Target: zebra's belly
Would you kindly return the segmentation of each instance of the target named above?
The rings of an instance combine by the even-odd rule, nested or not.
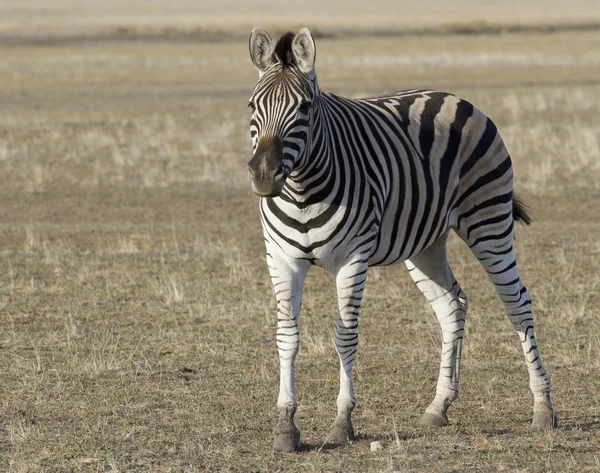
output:
[[[380,266],[386,266],[403,262],[411,257],[413,253],[408,249],[403,247],[402,243],[398,240],[392,240],[391,235],[383,233],[379,235],[381,239],[378,245],[377,244],[369,258],[369,267]]]
[[[382,241],[376,248],[369,258],[369,266],[387,266],[403,262],[410,259],[414,255],[418,254],[436,241],[439,237],[427,241],[423,239],[415,239],[410,236],[404,235],[399,235],[396,239],[392,239],[390,234],[382,235]],[[449,229],[445,226],[441,231],[440,235],[444,234]]]
[[[369,258],[369,266],[384,266],[404,262],[433,244],[440,236],[447,232],[451,225],[451,221],[444,210],[435,220],[435,212],[426,212],[422,210],[417,211],[413,217],[411,217],[410,207],[401,202],[397,202],[397,204],[388,206],[381,220],[376,244],[373,249]]]

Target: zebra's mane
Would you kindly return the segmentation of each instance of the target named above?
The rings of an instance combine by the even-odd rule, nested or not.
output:
[[[288,67],[293,65],[294,58],[293,60],[292,46],[293,40],[295,36],[293,32],[288,32],[279,38],[274,50],[274,53],[284,67]]]

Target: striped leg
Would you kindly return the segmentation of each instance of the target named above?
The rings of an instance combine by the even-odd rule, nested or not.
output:
[[[446,256],[446,234],[425,250],[419,254],[406,261],[406,265],[413,279],[432,306],[440,324],[442,335],[442,350],[439,374],[435,398],[429,406],[421,420],[422,425],[441,427],[448,425],[447,410],[453,401],[458,397],[459,387],[459,372],[462,343],[467,307],[467,297],[461,289],[455,279],[448,264]]]
[[[340,360],[340,387],[337,402],[337,415],[332,429],[328,437],[329,442],[341,444],[354,440],[354,432],[351,420],[351,414],[355,406],[356,400],[353,385],[352,370],[358,346],[358,320],[360,307],[366,282],[368,265],[368,256],[360,255],[352,259],[337,272],[336,279],[339,309],[334,336],[334,344]]]
[[[531,429],[534,430],[557,427],[558,420],[554,412],[550,398],[550,382],[539,355],[534,334],[534,323],[531,308],[531,299],[527,290],[520,280],[512,246],[512,232],[510,238],[499,246],[498,240],[492,240],[496,246],[484,245],[485,241],[480,241],[471,248],[494,284],[498,294],[503,303],[506,314],[519,336],[526,359],[530,382],[530,388],[534,397],[534,414]]]
[[[287,453],[296,450],[299,442],[300,434],[293,421],[297,406],[294,379],[294,362],[299,349],[300,340],[298,326],[298,319],[301,305],[303,284],[310,265],[305,262],[298,263],[294,267],[284,260],[275,258],[268,253],[267,260],[277,303],[277,315],[278,325],[276,339],[280,361],[280,387],[277,405],[279,412],[279,419],[275,429],[274,450],[281,453]]]

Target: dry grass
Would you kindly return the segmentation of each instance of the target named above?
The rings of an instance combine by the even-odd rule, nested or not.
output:
[[[451,3],[441,0],[417,1],[372,0],[368,6],[359,1],[331,1],[305,0],[301,6],[260,0],[249,2],[234,0],[211,2],[192,0],[173,0],[169,2],[124,2],[117,0],[108,0],[101,2],[70,0],[54,0],[50,3],[39,0],[5,0],[0,6],[0,37],[10,41],[68,41],[84,39],[101,40],[116,37],[123,39],[218,40],[229,38],[247,38],[250,29],[258,25],[282,33],[287,28],[298,29],[308,24],[321,36],[346,36],[372,34],[396,34],[501,33],[507,31],[544,30],[550,27],[588,26],[597,29],[600,22],[600,7],[595,0],[530,0],[525,3],[518,0],[495,1],[491,0],[456,0]]]
[[[460,398],[450,412],[451,426],[439,431],[421,431],[416,422],[433,396],[439,356],[439,329],[430,309],[401,266],[371,271],[361,322],[361,343],[356,369],[357,406],[354,423],[360,439],[350,447],[319,450],[335,413],[338,369],[331,337],[336,317],[333,278],[315,269],[307,282],[301,322],[302,347],[297,369],[302,452],[278,458],[270,453],[278,380],[273,296],[265,265],[256,198],[251,196],[243,171],[249,156],[246,102],[255,79],[243,42],[203,43],[133,43],[0,47],[0,160],[3,171],[0,182],[0,468],[4,471],[527,471],[599,471],[600,385],[600,285],[599,266],[600,133],[597,122],[600,33],[523,34],[319,41],[319,75],[322,89],[355,96],[414,86],[431,86],[455,92],[475,103],[496,121],[514,157],[518,190],[534,210],[534,226],[518,230],[517,248],[522,276],[533,296],[540,350],[550,373],[561,427],[557,432],[530,434],[531,401],[520,346],[482,269],[456,238],[450,242],[452,268],[470,299]],[[377,439],[384,449],[372,453],[368,445]]]

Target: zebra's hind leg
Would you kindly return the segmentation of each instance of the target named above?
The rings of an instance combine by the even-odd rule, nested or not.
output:
[[[505,241],[484,237],[470,242],[469,246],[490,277],[504,306],[505,313],[519,336],[529,372],[530,388],[534,398],[533,419],[530,430],[537,430],[557,427],[558,421],[550,399],[550,382],[543,365],[538,351],[534,333],[534,322],[531,309],[532,305],[530,295],[520,279],[512,245],[512,231]]]
[[[472,206],[458,218],[456,230],[459,235],[467,244],[488,274],[503,304],[506,315],[519,336],[526,361],[529,374],[530,388],[534,398],[533,420],[531,426],[532,430],[556,428],[558,422],[550,398],[550,382],[539,355],[534,333],[534,322],[531,309],[532,305],[530,295],[520,279],[513,249],[515,212],[519,209],[513,199],[509,202],[496,196],[484,204]]]
[[[434,427],[448,426],[447,410],[453,401],[457,399],[459,390],[459,369],[467,307],[467,298],[454,277],[448,264],[446,254],[447,232],[424,251],[408,260],[406,264],[411,276],[421,291],[430,303],[439,321],[442,333],[442,350],[439,375],[437,385],[435,398],[426,410],[420,422],[421,424]]]

